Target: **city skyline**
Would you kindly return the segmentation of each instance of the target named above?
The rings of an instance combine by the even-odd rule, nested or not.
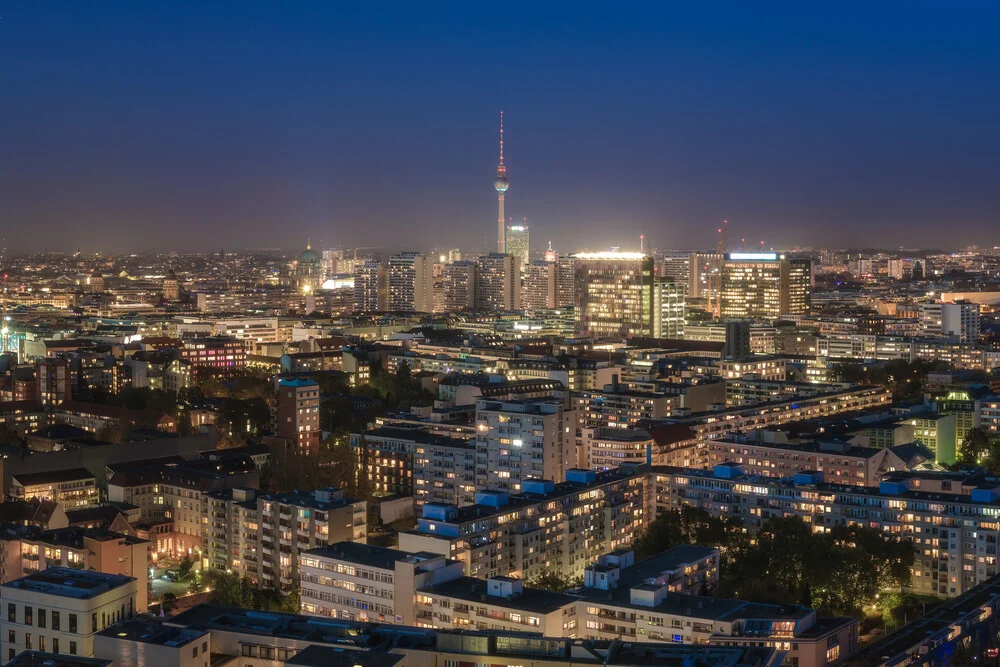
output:
[[[515,221],[527,217],[535,239],[569,250],[631,244],[643,233],[658,248],[710,248],[718,221],[727,217],[737,234],[777,246],[898,246],[901,235],[909,245],[951,249],[974,243],[989,245],[997,202],[991,161],[999,144],[990,122],[1000,108],[1000,96],[981,85],[999,72],[988,29],[992,7],[942,15],[926,4],[899,13],[885,6],[863,14],[802,9],[761,15],[735,5],[722,12],[669,8],[599,20],[550,8],[512,9],[501,17],[486,8],[347,10],[311,4],[294,11],[247,8],[236,17],[218,8],[182,4],[167,12],[133,6],[48,8],[24,5],[7,8],[0,23],[0,54],[13,66],[0,73],[0,83],[10,98],[5,159],[0,167],[0,219],[10,251],[75,250],[108,252],[277,247],[293,249],[310,236],[318,247],[370,246],[380,239],[416,232],[424,245],[488,248],[495,243],[496,118],[504,109],[510,166],[518,176],[505,210]]]

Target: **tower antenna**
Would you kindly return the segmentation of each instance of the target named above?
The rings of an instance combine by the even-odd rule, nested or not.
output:
[[[501,109],[500,114],[499,149],[499,162],[497,168],[496,177],[493,184],[498,194],[498,220],[497,253],[505,253],[506,249],[505,236],[505,224],[504,201],[505,193],[509,187],[509,182],[506,176],[506,167],[504,162],[503,149],[503,112]]]

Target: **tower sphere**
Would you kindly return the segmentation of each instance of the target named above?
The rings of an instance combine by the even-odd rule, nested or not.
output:
[[[509,187],[509,182],[507,178],[502,176],[498,176],[494,181],[493,185],[496,191],[501,193],[507,191]]]

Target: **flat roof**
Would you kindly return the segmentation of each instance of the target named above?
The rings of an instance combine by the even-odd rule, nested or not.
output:
[[[23,651],[6,663],[4,667],[106,667],[113,664],[112,660],[37,651]]]
[[[428,552],[412,552],[348,541],[344,541],[334,544],[307,550],[302,553],[321,558],[325,558],[389,570],[393,570],[396,562],[416,562],[441,557],[440,554]]]
[[[89,599],[137,580],[132,577],[59,567],[53,567],[1,585],[3,588],[29,591],[76,599]]]
[[[509,600],[500,596],[489,596],[487,592],[488,588],[486,580],[464,576],[453,580],[424,587],[420,590],[424,592],[443,595],[476,603],[542,614],[547,614],[561,609],[579,600],[581,596],[562,593],[556,593],[544,590],[524,587],[521,594]]]
[[[177,648],[198,640],[207,635],[206,631],[192,628],[181,628],[164,625],[158,622],[140,620],[136,619],[117,624],[103,630],[97,635],[140,643],[159,645]]]

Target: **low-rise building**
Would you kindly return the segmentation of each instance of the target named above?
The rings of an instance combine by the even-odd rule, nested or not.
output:
[[[62,504],[67,511],[98,504],[100,500],[100,492],[96,485],[96,477],[85,468],[76,468],[48,472],[16,473],[11,476],[10,496],[17,500],[28,500],[35,499],[50,500]]]
[[[9,660],[24,650],[35,650],[88,657],[94,657],[94,638],[97,633],[144,610],[138,607],[138,581],[132,577],[65,568],[50,568],[43,571],[0,585],[5,612],[0,618],[0,633]]]
[[[339,543],[302,552],[299,556],[302,611],[307,614],[351,620],[408,625],[416,625],[416,590],[432,584],[462,577],[462,564],[438,554],[423,552],[415,553],[352,542]]]

